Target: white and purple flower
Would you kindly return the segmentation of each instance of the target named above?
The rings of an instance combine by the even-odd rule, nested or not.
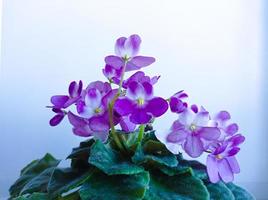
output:
[[[128,87],[126,92],[126,96],[118,99],[115,104],[115,111],[122,116],[126,116],[129,115],[129,118],[132,123],[137,124],[145,124],[149,122],[154,117],[158,117],[162,115],[167,111],[168,107],[166,100],[160,97],[154,97],[153,94],[153,89],[152,85],[148,82],[138,83],[140,82],[133,81],[128,84]]]
[[[180,91],[178,92],[171,97],[170,96],[169,103],[171,112],[178,113],[182,113],[188,106],[186,102],[184,101],[188,96],[184,91]]]
[[[240,168],[235,156],[240,150],[239,145],[244,142],[245,138],[245,137],[240,134],[239,134],[232,136],[223,142],[218,144],[213,147],[212,153],[208,155],[207,160],[207,171],[209,176],[210,182],[215,183],[221,180],[225,182],[229,182],[233,181],[234,177],[234,174],[240,173]]]
[[[174,143],[182,145],[182,147],[188,155],[194,158],[198,157],[205,151],[209,148],[209,144],[213,141],[217,140],[220,135],[220,130],[216,127],[212,127],[210,124],[211,120],[208,112],[202,108],[199,110],[196,105],[186,109],[179,115],[179,119],[174,122],[167,137],[167,142]]]
[[[106,64],[107,64],[114,67],[114,68],[118,70],[126,64],[125,71],[139,70],[143,67],[144,67],[148,66],[154,62],[155,62],[155,58],[151,57],[143,56],[137,56],[139,51],[141,42],[141,38],[137,35],[132,35],[127,38],[125,37],[121,37],[116,40],[115,49],[115,54],[117,55],[111,55],[106,57],[105,60]]]

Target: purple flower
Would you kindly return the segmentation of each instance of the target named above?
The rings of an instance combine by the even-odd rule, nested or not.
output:
[[[140,46],[141,42],[141,38],[137,35],[132,35],[127,38],[125,37],[121,37],[117,39],[115,46],[115,56],[113,55],[107,56],[105,59],[106,64],[113,66],[115,69],[119,69],[124,66],[124,65],[126,61],[126,66],[125,71],[139,70],[140,68],[145,67],[156,61],[153,57],[137,56]]]
[[[175,143],[180,144],[188,155],[194,158],[199,157],[203,152],[209,148],[210,143],[217,139],[220,135],[220,131],[218,128],[210,126],[210,117],[208,112],[202,108],[199,112],[197,106],[192,106],[191,108],[187,108],[179,115],[179,119],[173,123],[173,124],[167,137],[167,142]]]
[[[157,83],[159,78],[161,77],[159,76],[155,76],[151,78],[148,76],[146,76],[144,72],[140,71],[137,72],[133,74],[133,75],[123,82],[123,88],[127,88],[129,84],[130,83],[134,81],[141,83],[148,82],[152,85],[156,84]]]
[[[108,137],[109,131],[110,130],[92,130],[90,123],[90,120],[80,117],[76,115],[69,111],[67,115],[68,115],[69,122],[73,125],[73,133],[78,136],[87,137],[95,137],[101,140],[102,141],[106,141]]]
[[[50,125],[53,126],[57,126],[64,118],[65,114],[63,110],[56,108],[52,108],[52,111],[56,113],[56,114],[49,122]]]
[[[69,88],[69,95],[56,95],[51,97],[51,103],[53,104],[53,108],[57,108],[61,109],[62,108],[66,108],[75,103],[79,100],[82,90],[83,85],[81,79],[78,84],[74,81],[70,83]]]
[[[239,151],[240,150],[239,145],[244,142],[245,138],[245,137],[240,134],[238,134],[231,137],[225,141],[221,143],[218,143],[214,148],[211,154],[208,155],[207,160],[207,171],[209,178],[212,183],[215,183],[221,180],[225,182],[229,182],[233,181],[234,177],[234,174],[236,174],[240,172],[240,168],[235,156]]]
[[[132,123],[137,124],[145,124],[149,122],[153,117],[158,117],[162,115],[167,111],[168,107],[167,101],[160,97],[154,97],[153,94],[153,89],[152,85],[148,82],[139,83],[139,82],[134,81],[130,83],[129,84],[126,92],[126,96],[124,97],[119,98],[116,102],[114,108],[118,114],[122,116],[126,116],[129,115],[129,118]]]
[[[119,69],[114,68],[113,66],[109,65],[106,64],[103,70],[103,73],[105,77],[109,80],[109,82],[117,84],[121,83],[120,82],[121,77],[122,73],[122,67]]]
[[[230,123],[229,121],[231,118],[230,114],[226,111],[220,111],[215,117],[214,119],[217,125],[217,126],[221,131],[221,135],[219,139],[217,140],[223,141],[226,137],[231,136],[238,132],[239,127],[238,126],[236,123]]]
[[[133,132],[135,130],[136,126],[136,124],[131,122],[130,119],[130,115],[126,116],[122,116],[120,119],[120,123],[119,121],[121,127],[123,131],[128,132]]]
[[[170,106],[170,110],[175,113],[180,113],[184,111],[187,107],[188,106],[186,102],[182,101],[188,97],[188,95],[182,91],[181,91],[175,94],[171,97],[170,98],[169,104]]]

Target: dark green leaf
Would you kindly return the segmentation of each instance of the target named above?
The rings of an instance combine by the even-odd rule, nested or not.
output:
[[[26,195],[20,196],[14,199],[15,200],[50,200],[48,197],[48,195],[44,193],[34,193],[30,195]]]
[[[195,176],[201,179],[206,182],[207,180],[208,182],[208,176],[206,170],[206,166],[203,164],[197,161],[193,160],[186,160],[183,159],[179,160],[179,165],[182,167],[191,167],[193,169]]]
[[[173,167],[177,166],[178,162],[175,156],[170,152],[169,152],[163,144],[157,141],[152,140],[148,140],[147,143],[146,141],[142,147],[141,144],[139,144],[135,153],[133,157],[132,156],[132,161],[137,164],[144,164],[149,167],[154,168],[163,165],[171,167]]]
[[[19,179],[11,186],[9,190],[11,197],[15,197],[19,195],[21,191],[27,183],[35,177],[37,176],[47,169],[52,167],[56,167],[59,163],[60,161],[55,159],[54,157],[49,154],[46,154],[43,158],[36,160],[33,161],[21,170],[21,175]]]
[[[125,160],[120,154],[112,149],[107,145],[105,146],[101,141],[97,140],[92,146],[89,159],[89,163],[95,166],[107,174],[111,175],[118,174],[134,174],[139,173],[144,171],[145,170],[141,167],[134,164],[129,161]]]
[[[158,174],[151,173],[150,179],[150,183],[149,188],[146,192],[144,200],[208,200],[209,198],[209,194],[206,187],[205,186],[201,180],[191,175],[187,174],[171,176],[163,175],[165,174],[157,173]]]
[[[255,199],[249,192],[242,188],[232,183],[227,183],[226,185],[232,192],[235,198],[235,200],[255,200]]]
[[[130,175],[115,175],[109,176],[101,172],[95,172],[90,178],[82,187],[79,192],[82,200],[138,200],[142,199],[147,188],[149,183],[149,172],[143,172],[138,174]]]
[[[50,181],[48,185],[48,192],[50,193],[50,197],[54,199],[55,197],[59,197],[60,196],[64,193],[69,191],[81,185],[88,180],[91,174],[92,174],[92,170],[82,173],[70,168],[61,169],[57,168],[58,169],[55,169],[51,177]]]
[[[55,168],[56,167],[52,167],[45,170],[27,182],[21,191],[20,194],[21,195],[29,193],[38,192],[47,192],[47,185],[53,172]]]
[[[208,190],[210,194],[210,199],[213,200],[235,200],[235,198],[233,194],[224,183],[220,182],[214,184],[212,183],[210,183],[206,185]]]

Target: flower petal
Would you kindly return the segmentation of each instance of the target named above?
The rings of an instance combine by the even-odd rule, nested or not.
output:
[[[102,96],[100,92],[100,91],[95,88],[90,88],[87,92],[86,96],[85,97],[85,105],[88,107],[92,107],[90,108],[95,109],[99,107],[100,107],[101,103]]]
[[[222,180],[227,183],[228,182],[232,182],[234,178],[232,170],[227,160],[226,159],[222,159],[218,161],[218,166],[219,174]]]
[[[221,111],[216,115],[216,119],[219,119],[217,120],[224,122],[222,121],[226,121],[230,119],[231,119],[231,117],[229,113],[230,112],[225,111]]]
[[[236,173],[240,173],[240,168],[238,163],[235,157],[233,155],[232,157],[228,157],[226,158],[231,168],[233,173],[238,174]]]
[[[85,119],[74,114],[73,114],[70,110],[67,114],[69,121],[74,127],[83,127],[87,125],[87,123],[88,125],[87,120],[85,120]]]
[[[123,59],[117,56],[110,55],[110,56],[105,57],[105,63],[112,66],[116,69],[119,69],[124,66],[124,61],[122,60]]]
[[[182,130],[177,130],[179,131],[172,131],[172,132],[168,134],[167,139],[168,142],[182,144],[185,140],[188,134],[186,131]]]
[[[134,106],[133,102],[130,99],[126,98],[120,98],[122,99],[117,99],[114,106],[114,109],[119,115],[124,116],[129,114],[133,112]]]
[[[229,135],[232,135],[238,132],[239,127],[238,126],[236,123],[234,123],[229,125],[225,128],[225,132]]]
[[[147,111],[151,113],[154,117],[158,117],[164,114],[168,109],[168,104],[166,100],[160,97],[156,97],[148,101],[148,103],[146,107]]]
[[[115,54],[120,57],[124,57],[124,48],[126,47],[124,47],[126,39],[128,38],[125,37],[121,37],[116,40],[115,49]]]
[[[52,126],[56,126],[63,120],[64,116],[65,115],[59,114],[55,115],[49,122],[51,127]]]
[[[151,115],[147,113],[146,109],[142,108],[136,108],[133,113],[131,113],[130,117],[130,121],[135,124],[144,124],[148,123],[151,119],[152,117]]]
[[[78,136],[85,137],[93,136],[91,135],[93,134],[92,130],[90,130],[89,126],[86,126],[82,127],[74,127],[73,129],[73,133]]]
[[[210,119],[209,114],[208,112],[198,112],[196,115],[196,116],[193,122],[196,126],[204,127],[208,125],[209,119]]]
[[[180,122],[181,123],[185,125],[191,125],[195,117],[195,113],[190,109],[188,109],[190,108],[186,109],[181,113],[179,115],[178,119]]]
[[[109,130],[110,126],[109,127],[109,122],[106,115],[105,114],[101,116],[95,116],[91,118],[90,118],[89,122],[89,126],[92,131],[95,132],[105,132]]]
[[[67,101],[69,100],[69,96],[65,95],[56,95],[51,97],[51,103],[55,106],[53,107],[60,108],[65,108],[64,106]]]
[[[136,126],[136,124],[132,123],[129,118],[129,116],[125,116],[123,117],[122,117],[120,121],[120,125],[123,131],[128,132],[133,132],[135,130]]]
[[[134,34],[132,35],[125,40],[124,45],[124,53],[123,58],[124,56],[131,57],[136,56],[138,54],[141,42],[141,38],[138,35]]]
[[[219,129],[215,127],[202,127],[199,131],[200,137],[207,140],[214,140],[218,139],[221,133]]]
[[[210,155],[209,156],[208,154],[206,163],[207,167],[207,171],[209,178],[210,182],[215,183],[216,183],[221,180],[220,179],[218,171],[217,161],[215,157]]]
[[[200,156],[203,152],[204,150],[202,142],[198,136],[188,135],[187,139],[186,137],[186,142],[184,144],[184,149],[188,155],[194,158],[196,158]]]
[[[131,63],[135,65],[136,66],[140,67],[140,68],[148,66],[155,62],[155,58],[151,57],[141,56],[135,56],[137,57],[133,57],[131,60]]]

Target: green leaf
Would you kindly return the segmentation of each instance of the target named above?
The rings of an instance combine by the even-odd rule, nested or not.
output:
[[[89,159],[89,163],[95,166],[104,172],[109,175],[120,174],[136,174],[144,171],[144,169],[143,168],[132,163],[124,158],[117,152],[112,149],[107,145],[105,146],[101,141],[97,140],[92,146]]]
[[[101,172],[95,172],[90,178],[82,187],[79,192],[82,200],[139,200],[143,198],[147,187],[149,183],[149,172],[143,172],[138,174],[130,175],[115,175],[109,176]]]
[[[227,183],[226,185],[232,192],[235,198],[235,200],[255,200],[255,199],[249,192],[242,188],[232,183]]]
[[[206,166],[203,164],[197,161],[193,160],[189,160],[179,159],[179,165],[182,167],[190,167],[192,168],[195,175],[197,177],[201,179],[206,182],[207,180],[208,182],[208,177],[206,169]]]
[[[47,192],[47,185],[53,172],[55,168],[56,167],[52,167],[45,170],[38,175],[34,177],[26,183],[22,190],[21,189],[20,195],[27,194],[27,193],[40,192]]]
[[[208,190],[210,194],[210,199],[213,200],[235,200],[235,198],[231,190],[222,182],[220,182],[213,184],[214,183],[209,183],[206,185]]]
[[[92,170],[82,173],[75,170],[71,168],[66,168],[62,169],[59,168],[55,169],[52,175],[48,185],[48,191],[50,194],[50,198],[54,199],[55,197],[59,197],[64,193],[76,188],[81,185],[88,180],[91,175],[93,172]]]
[[[21,174],[18,180],[11,186],[9,190],[11,197],[15,197],[18,196],[23,189],[26,184],[31,180],[40,174],[47,169],[52,167],[56,167],[59,164],[60,160],[55,159],[52,155],[48,154],[46,154],[43,158],[36,160],[33,161],[21,170]],[[30,188],[27,185],[28,189]]]
[[[208,200],[209,198],[209,194],[206,187],[205,186],[201,180],[191,175],[187,174],[178,175],[170,176],[160,173],[155,174],[151,173],[150,179],[150,183],[149,188],[146,192],[144,200],[194,200]]]
[[[177,166],[178,162],[175,156],[170,152],[166,149],[165,145],[157,141],[151,140],[146,141],[143,145],[142,147],[141,144],[139,144],[135,153],[133,157],[132,156],[132,161],[137,164],[145,164],[145,165],[150,167],[151,168],[156,168],[162,165],[173,167]]]
[[[79,147],[73,148],[72,152],[71,153],[67,158],[67,159],[71,159],[71,165],[72,167],[77,169],[84,170],[91,166],[89,165],[88,160],[88,159],[90,152],[91,147],[95,140],[94,139],[91,139],[84,141],[80,143]]]
[[[30,195],[26,195],[20,196],[16,198],[13,199],[15,200],[50,200],[48,196],[48,194],[44,193],[34,193]]]

